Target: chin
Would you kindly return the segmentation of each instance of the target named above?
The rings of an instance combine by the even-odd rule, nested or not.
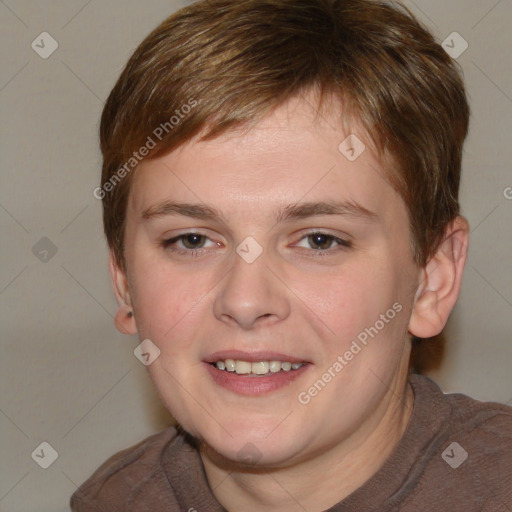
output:
[[[206,450],[212,459],[215,459],[216,463],[226,466],[265,467],[275,467],[284,466],[299,455],[305,448],[297,435],[286,429],[281,425],[276,429],[279,422],[274,419],[271,423],[247,426],[247,421],[236,423],[225,424],[226,430],[217,425],[215,429],[210,429],[202,435],[196,436],[207,446]]]

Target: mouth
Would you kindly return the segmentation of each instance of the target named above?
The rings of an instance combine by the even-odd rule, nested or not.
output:
[[[289,386],[312,366],[311,362],[287,355],[268,352],[251,353],[236,351],[212,354],[204,363],[206,369],[212,379],[213,383],[237,394],[247,396],[256,396],[268,394]]]
[[[254,377],[260,377],[295,371],[299,369],[303,366],[309,363],[303,362],[297,363],[297,362],[273,360],[253,362],[249,361],[229,358],[224,360],[220,359],[214,363],[208,363],[213,367],[221,371],[226,372],[234,373],[238,375],[242,375]]]

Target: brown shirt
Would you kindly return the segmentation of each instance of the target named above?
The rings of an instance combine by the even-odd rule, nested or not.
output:
[[[496,403],[483,403],[460,394],[445,395],[431,379],[411,374],[410,381],[415,395],[414,406],[409,424],[400,442],[381,468],[363,485],[342,501],[330,508],[327,512],[459,512],[512,512],[512,408]],[[209,488],[201,459],[193,442],[185,435],[171,427],[111,457],[74,493],[71,499],[72,512],[225,512]]]

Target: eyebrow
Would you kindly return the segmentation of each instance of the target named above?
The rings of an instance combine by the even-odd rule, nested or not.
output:
[[[378,220],[377,214],[371,211],[354,201],[343,201],[339,202],[313,202],[299,203],[286,206],[283,210],[276,215],[276,223],[293,220],[298,220],[314,216],[327,215],[344,215],[367,221],[374,221]]]
[[[168,201],[164,201],[145,209],[142,213],[141,218],[145,220],[149,220],[155,218],[173,215],[178,215],[191,217],[199,219],[222,219],[223,217],[216,209],[205,205]]]
[[[374,222],[378,220],[378,215],[354,201],[343,201],[339,202],[313,202],[297,203],[288,205],[274,215],[276,223],[303,219],[315,216],[328,215],[343,215],[366,221],[370,221]],[[206,205],[169,201],[164,201],[147,208],[142,212],[141,218],[145,220],[175,215],[179,215],[204,220],[216,220],[225,223],[227,219],[216,209]]]

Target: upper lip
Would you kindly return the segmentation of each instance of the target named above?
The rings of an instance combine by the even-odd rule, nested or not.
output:
[[[214,363],[220,360],[224,361],[227,359],[240,360],[249,362],[272,361],[276,361],[296,363],[301,363],[306,362],[304,359],[281,353],[270,351],[261,351],[249,352],[238,350],[222,350],[214,353],[206,357],[205,361],[209,363]]]

